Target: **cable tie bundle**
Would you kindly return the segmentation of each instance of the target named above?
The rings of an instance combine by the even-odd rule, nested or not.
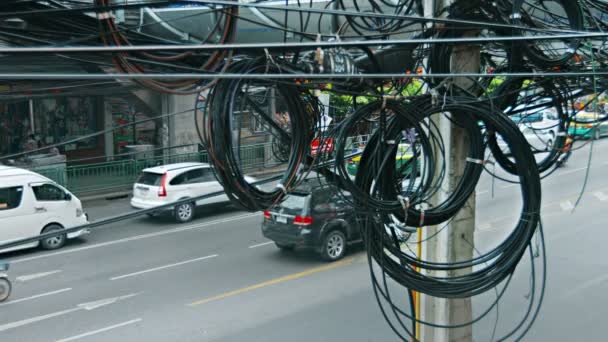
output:
[[[476,159],[468,157],[467,156],[466,161],[469,162],[474,163],[482,165],[484,165],[488,164],[492,165],[496,164],[493,161],[489,160]]]

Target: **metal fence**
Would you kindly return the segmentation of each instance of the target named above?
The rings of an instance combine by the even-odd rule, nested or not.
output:
[[[209,159],[208,153],[205,151],[188,153],[174,154],[145,159],[139,159],[127,158],[119,160],[97,163],[69,166],[51,166],[37,167],[32,170],[45,176],[64,186],[77,195],[87,195],[95,193],[108,193],[116,191],[128,190],[133,184],[143,169],[159,165],[186,162],[198,162],[207,163]],[[241,146],[238,156],[243,169],[248,172],[265,169],[280,164],[273,157],[272,148],[270,143]]]

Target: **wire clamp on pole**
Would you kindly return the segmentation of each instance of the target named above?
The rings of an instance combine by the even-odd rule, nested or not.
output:
[[[315,52],[315,60],[317,63],[319,70],[320,73],[323,73],[324,71],[323,63],[324,59],[324,52],[322,48],[318,46]],[[316,40],[317,42],[321,42],[321,34],[317,34],[317,38]]]
[[[404,217],[403,224],[406,225],[407,225],[407,221],[408,213],[410,205],[410,201],[409,197],[404,197],[400,195],[397,196],[397,197],[400,202],[402,207],[404,211]]]
[[[419,227],[423,227],[424,226],[425,212],[423,207],[421,207],[420,212],[420,218]]]
[[[434,107],[437,103],[438,98],[439,94],[436,88],[432,88],[434,89],[430,89],[431,98],[432,102],[432,104]]]

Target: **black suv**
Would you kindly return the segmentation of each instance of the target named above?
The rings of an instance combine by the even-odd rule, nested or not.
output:
[[[262,232],[265,237],[274,241],[279,248],[292,251],[295,247],[313,249],[320,253],[322,258],[329,261],[336,261],[345,255],[347,245],[361,241],[361,234],[355,211],[346,198],[349,194],[340,191],[333,185],[315,179],[311,179],[306,181],[294,191],[290,192],[282,203],[271,209],[264,212],[264,220],[262,224]]]

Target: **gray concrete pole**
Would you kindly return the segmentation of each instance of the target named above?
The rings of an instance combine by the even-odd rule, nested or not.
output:
[[[423,244],[423,259],[433,261],[460,261],[472,258],[474,250],[475,208],[475,193],[467,201],[465,206],[439,235]],[[433,202],[438,203],[445,199],[448,193],[454,190],[462,176],[469,148],[466,131],[454,125],[443,115],[433,119],[439,129],[445,143],[446,157],[438,156],[437,163],[445,163],[447,173],[439,191]],[[436,298],[422,295],[421,300],[421,319],[440,324],[458,324],[470,321],[472,317],[471,299],[449,299]],[[454,46],[452,55],[444,58],[450,58],[451,69],[452,73],[478,72],[480,64],[480,52],[478,46],[466,45]],[[455,329],[440,329],[422,326],[420,340],[426,342],[472,342],[472,326]],[[475,84],[472,80],[465,78],[454,78],[453,84],[466,89],[472,88]],[[472,269],[464,269],[448,274],[441,272],[429,272],[428,275],[441,276],[453,276],[470,273]],[[425,236],[433,235],[444,226],[424,227]],[[425,0],[425,16],[428,16],[434,5],[434,0]],[[438,0],[440,6],[444,6],[447,0]]]

